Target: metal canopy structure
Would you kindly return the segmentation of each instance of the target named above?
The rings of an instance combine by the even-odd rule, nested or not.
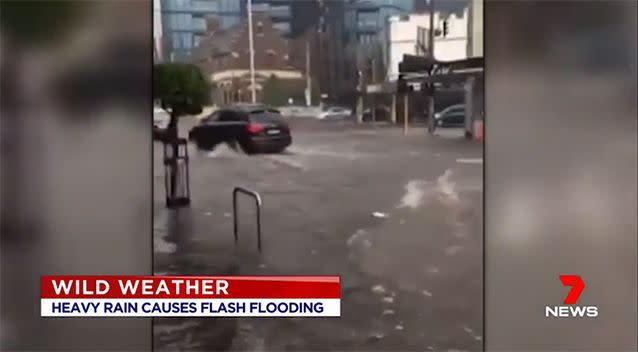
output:
[[[400,65],[400,80],[404,82],[409,86],[421,86],[421,89],[412,89],[416,91],[422,90],[423,85],[432,83],[436,86],[443,85],[462,85],[469,77],[481,77],[483,73],[484,58],[480,57],[476,57],[460,60],[446,62],[434,60],[424,57],[409,55],[404,55],[404,59]],[[399,85],[397,81],[387,81],[382,83],[368,86],[366,90],[368,94],[381,94],[397,93]],[[411,70],[411,68],[416,68],[416,70]],[[428,72],[430,68],[432,73]]]
[[[465,131],[465,138],[473,138],[482,139],[483,103],[483,88],[484,59],[480,57],[473,57],[465,59],[445,62],[436,60],[428,56],[404,55],[402,61],[399,65],[399,78],[395,81],[388,81],[378,84],[366,86],[366,94],[393,94],[393,111],[395,111],[399,96],[403,96],[404,112],[404,133],[407,134],[408,126],[408,100],[412,92],[417,93],[415,96],[428,99],[427,105],[428,111],[428,132],[433,133],[435,129],[434,120],[435,95],[440,91],[462,89],[464,96],[464,103],[466,111],[464,127]],[[393,115],[392,121],[396,121],[396,115]]]
[[[483,109],[482,101],[483,92],[482,88],[484,60],[482,57],[473,57],[465,59],[445,62],[439,61],[430,56],[404,55],[402,61],[399,65],[399,78],[393,88],[387,92],[403,94],[407,98],[410,92],[418,91],[424,97],[428,98],[428,132],[433,133],[436,128],[434,121],[435,92],[442,87],[462,87],[464,92],[465,118],[464,126],[465,130],[465,138],[473,138],[482,139],[482,131]]]
[[[407,83],[430,83],[455,84],[453,83],[463,84],[467,78],[480,76],[483,74],[484,60],[482,57],[476,57],[453,61],[444,62],[435,60],[429,61],[430,59],[423,57],[415,57],[412,55],[404,55],[404,60],[401,62],[413,62],[418,59],[422,60],[421,65],[431,65],[431,72],[430,74],[425,66],[423,70],[417,70],[413,71],[405,70],[401,73],[403,80]]]

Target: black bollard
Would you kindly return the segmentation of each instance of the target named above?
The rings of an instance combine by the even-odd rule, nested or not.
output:
[[[165,187],[166,203],[166,207],[171,208],[182,207],[190,205],[189,163],[188,152],[188,145],[186,139],[181,138],[177,140],[177,148],[173,148],[174,146],[169,143],[164,144]],[[174,151],[177,151],[176,155]]]

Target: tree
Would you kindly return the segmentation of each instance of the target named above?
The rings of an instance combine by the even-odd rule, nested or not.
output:
[[[153,75],[153,98],[161,103],[161,107],[169,113],[171,117],[171,123],[176,126],[178,118],[185,115],[193,115],[201,113],[203,106],[207,101],[211,86],[198,67],[191,64],[173,63],[155,64]]]
[[[177,160],[179,144],[178,120],[181,116],[198,114],[202,112],[204,104],[208,101],[210,92],[210,84],[197,66],[192,64],[172,63],[163,63],[154,66],[153,79],[153,97],[170,116],[170,120],[167,129],[164,143],[171,144],[173,157],[170,162],[171,199],[175,198],[177,179]]]

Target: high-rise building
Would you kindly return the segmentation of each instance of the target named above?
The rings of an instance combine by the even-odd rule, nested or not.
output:
[[[364,82],[372,79],[372,71],[383,72],[383,64],[384,58],[383,51],[387,27],[387,19],[394,15],[408,14],[413,12],[416,0],[350,0],[346,1],[340,0],[328,0],[327,4],[332,12],[326,16],[334,32],[329,35],[330,41],[337,40],[338,47],[332,46],[328,56],[335,57],[335,66],[340,68],[334,72],[334,79],[332,96],[351,96],[355,94],[361,75]],[[371,70],[374,65],[375,70]]]
[[[415,0],[357,0],[350,2],[346,12],[346,29],[351,39],[357,41],[362,44],[367,44],[383,34],[388,17],[400,14],[408,14],[414,10]]]
[[[318,0],[313,1],[296,1],[292,3],[291,12],[292,10],[291,31],[291,36],[296,37],[310,30],[317,32],[317,27],[319,22],[320,12],[320,1]]]
[[[187,59],[198,45],[207,30],[206,17],[215,17],[222,29],[227,29],[240,23],[241,18],[247,18],[247,0],[160,0],[161,4],[164,50],[168,59],[179,60]],[[319,15],[319,0],[252,0],[253,11],[267,14],[275,27],[281,31],[284,36],[294,38],[305,33],[310,26],[316,25]]]
[[[253,11],[267,14],[276,29],[277,28],[284,36],[290,36],[291,32],[292,10],[292,4],[296,1],[286,0],[252,0]],[[242,3],[244,10],[246,5],[247,1],[245,0]],[[246,11],[242,12],[246,14]]]
[[[153,9],[154,9],[153,16],[153,31],[154,29],[153,38],[154,44],[153,57],[154,61],[163,61],[163,53],[162,34],[161,5],[160,0],[154,0],[154,4]]]
[[[320,15],[318,28],[320,47],[321,47],[319,60],[324,63],[321,67],[321,71],[319,77],[321,93],[328,97],[329,101],[338,101],[343,94],[345,82],[353,81],[353,70],[347,71],[346,58],[346,43],[347,37],[345,25],[345,15],[347,6],[347,2],[342,0],[322,0],[320,8]]]
[[[222,28],[227,28],[239,23],[242,13],[242,1],[234,0],[161,0],[162,26],[163,48],[165,59],[173,61],[187,60],[204,36],[207,30],[207,24],[206,17],[213,16],[217,18]]]
[[[285,37],[295,38],[305,33],[307,29],[317,23],[319,16],[319,0],[252,0],[254,10],[267,13],[275,27],[279,29]],[[247,0],[240,0],[242,4],[242,13],[245,13]]]

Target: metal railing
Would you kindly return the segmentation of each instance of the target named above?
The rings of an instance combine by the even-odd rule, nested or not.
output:
[[[249,196],[255,200],[256,208],[257,239],[258,252],[262,253],[261,228],[261,213],[262,201],[259,193],[240,187],[235,187],[233,190],[233,214],[234,236],[235,245],[239,244],[238,243],[238,223],[237,200],[237,195],[240,193]]]

